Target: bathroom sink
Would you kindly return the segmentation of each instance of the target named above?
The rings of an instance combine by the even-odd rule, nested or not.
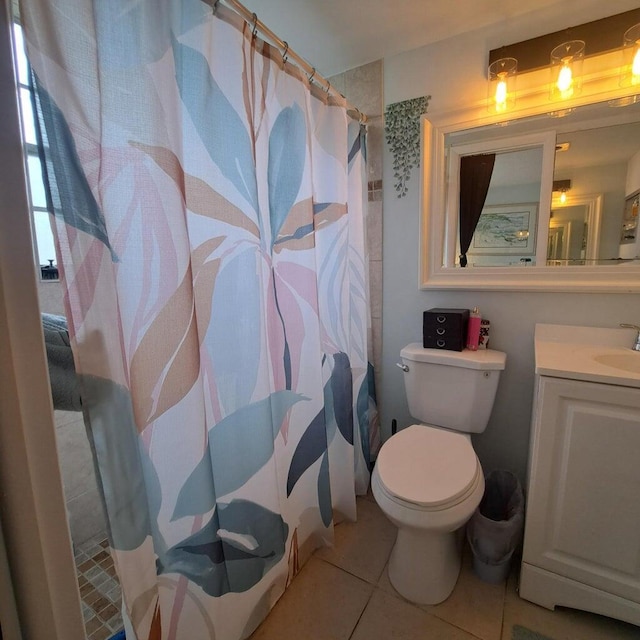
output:
[[[585,327],[565,325],[537,324],[535,332],[535,373],[542,376],[548,376],[630,387],[640,389],[640,353],[630,348],[635,339],[636,332],[632,329],[618,328]]]
[[[593,358],[595,361],[603,365],[631,372],[640,374],[640,352],[629,352],[627,353],[613,353],[597,355]]]

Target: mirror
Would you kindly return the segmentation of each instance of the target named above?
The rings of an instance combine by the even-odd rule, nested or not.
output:
[[[640,244],[625,249],[621,244],[626,202],[635,191],[640,190],[640,101],[620,100],[586,104],[550,113],[530,113],[521,118],[471,127],[468,122],[424,118],[424,202],[422,238],[422,287],[429,288],[534,289],[608,291],[640,291],[640,262],[637,258]],[[459,216],[461,158],[477,154],[495,154],[495,162],[486,198],[466,256],[468,261],[466,268],[460,266]],[[559,187],[569,187],[562,202]]]

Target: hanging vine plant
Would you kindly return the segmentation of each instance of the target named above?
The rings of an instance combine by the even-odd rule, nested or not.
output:
[[[399,198],[404,197],[408,191],[407,183],[410,178],[411,170],[420,166],[420,116],[426,112],[431,96],[424,96],[389,105],[385,113],[385,129],[386,139],[394,158],[393,165],[395,182],[394,187],[398,193]]]

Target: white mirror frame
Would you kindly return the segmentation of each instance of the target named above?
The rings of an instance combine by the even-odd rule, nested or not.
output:
[[[445,135],[497,122],[497,118],[482,116],[478,104],[469,109],[450,114],[426,115],[422,117],[421,219],[419,281],[421,289],[454,290],[458,289],[479,290],[605,292],[612,293],[629,293],[640,292],[640,262],[601,266],[524,266],[502,267],[454,267],[451,251],[451,235],[447,211]],[[593,95],[580,98],[567,106],[574,106],[620,98],[624,92],[617,88],[608,90],[614,83],[613,73],[593,77],[601,82]],[[510,117],[516,118],[540,114],[549,111],[549,103],[531,93],[528,106]],[[599,208],[594,204],[590,210],[595,212]],[[539,220],[539,232],[544,223]],[[548,228],[542,227],[545,237]]]

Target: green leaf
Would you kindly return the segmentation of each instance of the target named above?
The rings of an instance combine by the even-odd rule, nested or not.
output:
[[[300,440],[293,455],[290,466],[287,481],[287,496],[290,496],[293,489],[300,478],[309,467],[320,458],[327,449],[327,433],[325,419],[325,411],[323,407],[310,423]]]
[[[227,504],[219,503],[212,518],[202,529],[171,548],[157,560],[157,574],[179,573],[201,587],[209,596],[218,597],[230,592],[236,593],[245,592],[257,584],[268,571],[280,561],[284,554],[289,528],[280,515],[250,501],[235,499]]]
[[[331,375],[324,388],[324,405],[309,425],[299,441],[291,461],[287,481],[287,496],[289,496],[300,478],[323,454],[334,437],[336,425],[346,441],[353,445],[353,415],[351,373],[348,356],[343,353],[333,355],[334,365]]]
[[[321,464],[318,477],[318,499],[321,518],[325,527],[329,527],[333,518],[333,513],[331,496],[329,472],[328,451],[325,451]]]
[[[161,551],[164,547],[164,542],[158,530],[157,521],[162,499],[159,479],[143,443],[139,437],[133,415],[133,409],[128,389],[108,379],[83,374],[80,378],[85,421],[93,452],[98,462],[98,482],[104,497],[111,534],[111,542],[114,548],[120,550],[132,550],[138,548],[149,535],[153,536],[155,546]]]
[[[173,39],[173,47],[176,79],[182,99],[207,151],[222,173],[236,188],[257,213],[258,199],[252,140],[242,120],[213,77],[206,59],[201,53]]]
[[[341,433],[347,442],[352,445],[353,443],[353,399],[352,374],[348,356],[341,352],[334,355],[334,368],[331,375],[330,381],[333,398],[333,402],[336,422]]]
[[[278,115],[271,131],[269,139],[268,178],[271,233],[272,231],[272,245],[277,239],[281,229],[295,202],[300,189],[305,162],[306,146],[306,124],[303,112],[295,102],[293,106],[284,108]]]
[[[269,397],[241,408],[223,419],[210,430],[208,436],[208,446],[203,456],[179,492],[172,520],[182,517],[207,513],[215,506],[217,496],[223,496],[241,487],[260,469],[269,461],[273,454],[274,440],[289,409],[302,400],[309,400],[305,396],[286,390],[272,393]],[[265,429],[263,425],[270,425],[272,429]]]
[[[55,216],[63,220],[66,224],[94,237],[104,244],[110,250],[112,262],[118,262],[118,258],[110,244],[104,217],[87,181],[71,132],[63,114],[49,94],[36,79],[36,96],[45,126],[47,138],[45,148],[46,163],[43,177],[50,190],[48,194],[48,204],[53,210]]]

